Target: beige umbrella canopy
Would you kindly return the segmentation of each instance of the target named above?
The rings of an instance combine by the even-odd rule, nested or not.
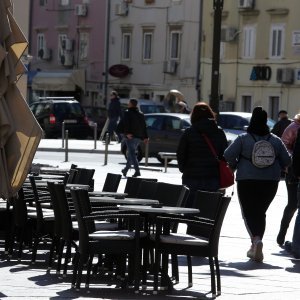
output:
[[[26,177],[29,170],[38,145],[42,135],[42,131],[36,120],[32,114],[26,102],[23,98],[16,85],[17,80],[26,69],[20,59],[28,45],[26,39],[14,19],[10,11],[11,5],[11,1],[7,0],[0,0],[0,197],[4,198],[8,198],[15,195],[21,187]]]

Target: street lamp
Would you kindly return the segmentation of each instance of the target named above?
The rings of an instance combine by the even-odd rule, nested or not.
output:
[[[213,53],[212,62],[211,85],[211,94],[210,105],[215,113],[219,113],[219,102],[220,98],[219,89],[219,80],[220,52],[221,29],[222,13],[224,0],[213,0],[214,16],[213,40]]]

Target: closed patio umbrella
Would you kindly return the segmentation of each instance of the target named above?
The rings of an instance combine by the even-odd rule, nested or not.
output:
[[[26,39],[14,19],[10,11],[11,5],[11,0],[0,0],[0,198],[8,198],[15,195],[21,187],[27,175],[40,140],[42,136],[42,131],[21,94],[16,85],[17,80],[26,69],[20,59],[28,45]]]

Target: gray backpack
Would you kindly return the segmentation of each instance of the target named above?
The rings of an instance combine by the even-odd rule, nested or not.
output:
[[[273,145],[268,141],[271,136],[270,134],[267,139],[268,140],[259,140],[258,142],[252,134],[251,135],[255,141],[255,143],[252,152],[252,158],[251,160],[253,164],[254,165],[259,168],[265,168],[271,166],[274,162],[276,158],[275,151]]]

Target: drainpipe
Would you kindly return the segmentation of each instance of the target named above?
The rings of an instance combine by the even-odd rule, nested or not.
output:
[[[107,0],[107,8],[106,15],[107,13],[106,36],[106,40],[105,57],[105,61],[104,80],[104,101],[105,107],[107,104],[107,99],[108,81],[108,72],[109,54],[109,47],[110,29],[110,6],[111,8],[110,0]]]
[[[201,61],[201,55],[202,41],[202,37],[203,19],[203,13],[202,15],[203,9],[203,0],[200,0],[199,7],[199,19],[198,38],[198,45],[197,58],[197,62],[196,67],[197,65],[196,76],[196,86],[195,86],[197,93],[197,100],[198,102],[201,101],[201,86],[200,79]]]
[[[220,56],[220,49],[221,29],[222,13],[224,0],[214,0],[213,9],[214,7],[214,17],[213,40],[213,53],[212,62],[211,85],[211,94],[210,105],[214,112],[218,114],[219,112],[219,102],[220,98],[219,89],[219,83],[220,77],[219,79]]]

